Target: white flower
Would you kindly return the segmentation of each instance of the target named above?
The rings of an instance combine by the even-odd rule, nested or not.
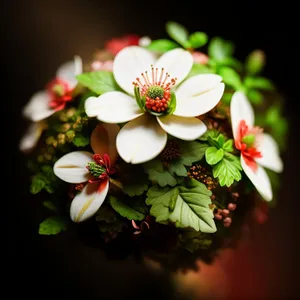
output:
[[[75,56],[73,61],[67,62],[60,66],[56,73],[56,77],[53,81],[49,83],[46,90],[40,91],[34,94],[27,104],[24,108],[23,113],[25,117],[34,122],[37,122],[45,119],[59,110],[63,109],[68,101],[72,100],[72,96],[71,94],[73,90],[77,84],[76,75],[82,73],[82,61],[79,56]]]
[[[283,168],[283,164],[279,152],[278,146],[274,140],[269,134],[263,133],[258,127],[254,127],[254,112],[252,107],[245,95],[241,92],[236,92],[232,98],[230,108],[232,129],[236,148],[241,151],[241,164],[245,173],[261,195],[265,200],[270,201],[272,200],[273,196],[269,177],[263,167],[265,167],[276,172],[282,172]]]
[[[85,103],[85,109],[88,117],[96,117],[100,120],[107,123],[121,123],[129,121],[120,131],[117,137],[117,150],[124,161],[135,164],[149,161],[158,155],[166,145],[168,133],[173,136],[185,140],[194,140],[203,134],[207,129],[204,123],[196,117],[207,112],[217,105],[223,94],[224,85],[220,76],[213,74],[207,74],[199,75],[189,78],[175,89],[172,89],[183,81],[189,73],[193,64],[193,57],[189,52],[182,49],[174,49],[163,55],[156,61],[154,54],[138,46],[130,46],[120,51],[115,58],[113,72],[115,79],[119,85],[127,94],[118,91],[108,92],[98,97],[89,97]],[[170,78],[170,74],[175,77]]]
[[[101,124],[95,128],[91,136],[91,146],[95,154],[85,151],[77,151],[66,154],[57,161],[54,166],[54,174],[66,182],[76,184],[88,182],[87,183],[81,192],[76,195],[71,204],[70,213],[71,219],[75,222],[80,222],[86,220],[96,213],[105,199],[109,189],[109,184],[110,176],[114,171],[113,166],[117,158],[116,141],[116,137],[119,131],[119,126],[115,124]]]

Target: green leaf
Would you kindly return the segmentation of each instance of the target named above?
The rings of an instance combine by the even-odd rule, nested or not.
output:
[[[247,96],[251,103],[258,105],[262,104],[263,100],[264,97],[262,93],[256,90],[248,90],[247,92]]]
[[[117,197],[110,196],[109,199],[111,205],[113,209],[123,217],[124,217],[130,220],[135,220],[140,221],[144,219],[145,217],[145,215],[134,209],[128,205],[116,198]]]
[[[148,190],[146,204],[151,205],[150,214],[155,217],[157,222],[164,222],[168,220],[174,223],[178,227],[185,228],[189,227],[202,232],[212,233],[216,231],[216,227],[213,218],[213,214],[209,206],[211,203],[211,198],[210,200],[211,193],[205,186],[205,185],[191,178],[186,184],[171,189],[167,188],[161,188],[155,185]]]
[[[53,202],[49,201],[45,201],[41,204],[47,208],[52,211],[57,212],[57,208],[54,204]]]
[[[206,33],[202,32],[195,32],[189,36],[189,42],[192,48],[199,48],[205,45],[208,41],[208,37]]]
[[[196,142],[198,141],[189,141],[191,142],[183,141],[178,141],[178,143],[180,147],[180,161],[183,165],[187,166],[191,166],[194,162],[196,162],[200,161],[203,157],[208,146],[207,144]]]
[[[212,69],[206,65],[198,64],[196,64],[194,63],[190,72],[187,77],[189,78],[190,77],[200,74],[210,73],[214,73]]]
[[[234,181],[238,181],[242,179],[241,172],[240,172],[242,169],[239,158],[233,155],[228,153],[224,153],[224,156],[222,160],[215,165],[213,167],[213,174],[214,178],[218,178],[220,185],[222,186],[226,185],[228,187],[232,185]]]
[[[46,183],[43,177],[38,174],[33,177],[32,180],[30,188],[30,192],[33,194],[37,194],[38,193],[45,187]]]
[[[227,67],[222,67],[219,71],[219,75],[222,76],[224,83],[232,87],[237,90],[241,89],[242,87],[242,83],[239,75],[234,69]]]
[[[269,79],[262,77],[253,77],[247,76],[244,80],[244,82],[245,86],[249,89],[255,89],[270,90],[274,90],[274,85]]]
[[[161,161],[157,159],[155,159],[143,164],[143,166],[145,171],[148,175],[150,181],[157,182],[160,186],[164,187],[168,185],[173,186],[177,185],[177,181],[175,177],[171,175],[169,171],[165,169]]]
[[[259,73],[263,70],[265,63],[265,53],[261,50],[254,50],[254,51],[250,53],[246,59],[245,66],[247,74],[248,73],[254,75]]]
[[[178,45],[174,42],[170,40],[164,39],[160,39],[158,40],[153,40],[147,47],[149,50],[158,52],[163,53],[169,51],[173,49],[178,48]]]
[[[178,176],[186,177],[187,175],[187,171],[184,165],[181,161],[182,160],[175,160],[170,162],[169,170],[171,174],[175,174],[174,173]]]
[[[217,231],[216,226],[214,220],[214,216],[212,210],[210,209],[211,199],[210,200],[211,193],[206,187],[205,185],[191,178],[190,183],[185,186],[179,186],[178,188],[179,192],[176,200],[176,204],[174,209],[170,215],[169,218],[170,221],[174,222],[177,227],[185,228],[190,227],[198,231],[206,233],[213,233]]]
[[[216,37],[212,39],[211,40],[208,47],[208,53],[210,57],[217,61],[221,61],[225,59],[226,57],[230,57],[233,53],[234,49],[234,46],[232,42],[223,40],[223,39],[219,37]]]
[[[55,216],[45,219],[44,221],[40,223],[39,228],[39,234],[42,235],[54,235],[59,233],[67,228],[65,220],[59,217]]]
[[[113,72],[106,71],[102,70],[104,71],[97,71],[85,73],[76,76],[76,77],[79,83],[88,88],[92,91],[98,94],[102,94],[111,91],[119,90],[119,88],[113,76]]]
[[[89,145],[89,136],[84,136],[84,135],[80,133],[76,133],[76,134],[73,140],[72,141],[75,146],[80,147],[84,147],[88,145]]]
[[[223,146],[222,149],[227,152],[232,152],[233,150],[233,139],[230,139],[226,141]]]
[[[166,26],[166,30],[169,36],[174,40],[185,48],[191,47],[188,41],[188,36],[189,34],[186,28],[179,24],[175,22],[169,21],[171,22],[167,22]]]
[[[219,63],[217,64],[221,65],[231,67],[235,69],[241,70],[243,66],[243,65],[240,61],[233,57],[226,57],[221,60],[217,62]]]
[[[123,192],[127,194],[132,197],[142,195],[148,188],[149,183],[148,178],[143,176],[140,176],[136,178],[136,180],[132,183],[124,184],[123,188]]]
[[[163,188],[156,185],[150,188],[147,193],[147,197],[146,202],[147,205],[152,205],[151,209],[150,210],[150,214],[155,217],[157,222],[167,221],[169,217],[170,211],[170,205],[176,201],[179,192],[177,187],[172,189],[171,190],[168,186]]]
[[[205,156],[207,163],[211,165],[215,165],[217,163],[223,158],[224,154],[224,150],[222,149],[218,149],[215,147],[210,147],[206,149]]]

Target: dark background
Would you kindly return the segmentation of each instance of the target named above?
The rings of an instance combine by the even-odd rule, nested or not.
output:
[[[237,298],[268,299],[274,298],[281,299],[300,297],[298,284],[299,275],[299,197],[297,191],[299,163],[298,154],[299,105],[298,86],[299,55],[298,11],[292,1],[282,1],[277,4],[273,1],[177,1],[125,1],[68,0],[62,1],[50,0],[10,1],[2,8],[3,51],[2,57],[4,84],[1,95],[4,106],[2,110],[3,131],[6,139],[2,141],[3,161],[7,163],[4,176],[9,175],[3,182],[3,188],[7,193],[3,202],[8,204],[8,209],[3,209],[1,215],[8,218],[3,227],[9,241],[2,246],[8,250],[9,258],[3,257],[3,264],[9,263],[5,275],[10,294],[44,298],[48,296],[91,299],[98,298],[115,298],[126,299],[130,297],[168,299],[174,292],[167,276],[150,273],[131,258],[121,261],[108,261],[99,250],[82,244],[73,232],[52,237],[41,237],[37,235],[38,224],[47,214],[35,197],[28,195],[28,180],[24,171],[24,157],[18,152],[17,145],[26,124],[20,116],[21,109],[33,93],[41,88],[53,75],[59,65],[77,53],[87,60],[93,51],[103,47],[105,41],[115,36],[131,33],[150,36],[154,39],[166,36],[164,29],[166,21],[173,20],[183,24],[192,32],[197,30],[206,32],[210,36],[220,36],[236,43],[236,58],[243,59],[252,49],[261,48],[268,54],[265,75],[273,80],[284,97],[286,114],[290,122],[289,146],[284,156],[285,164],[278,206],[272,211],[268,222],[253,231],[248,250],[244,255],[239,255],[234,263],[241,276],[236,281]],[[244,263],[250,259],[253,264],[252,277],[248,275]]]

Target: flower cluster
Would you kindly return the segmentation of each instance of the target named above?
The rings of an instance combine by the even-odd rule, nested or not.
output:
[[[280,103],[270,102],[276,92],[271,81],[260,75],[264,65],[264,55],[260,50],[253,51],[243,63],[234,58],[232,43],[217,37],[209,40],[204,32],[189,33],[183,26],[170,21],[166,28],[171,40],[164,39],[158,40],[131,35],[109,41],[104,49],[96,53],[91,61],[83,63],[79,56],[62,65],[45,89],[35,94],[24,108],[24,116],[32,122],[20,143],[21,151],[30,152],[29,168],[33,171],[31,193],[44,191],[60,195],[55,201],[45,200],[44,205],[57,212],[62,203],[69,204],[70,219],[61,213],[47,219],[40,224],[40,234],[55,234],[66,229],[69,219],[75,222],[92,222],[97,226],[105,239],[116,238],[119,232],[129,230],[136,238],[162,227],[174,230],[183,246],[192,251],[209,247],[219,228],[229,230],[240,218],[243,206],[249,213],[256,204],[269,202],[273,199],[274,175],[283,171],[283,164],[280,155],[286,130],[286,122],[282,116]],[[255,118],[254,111],[259,112]]]

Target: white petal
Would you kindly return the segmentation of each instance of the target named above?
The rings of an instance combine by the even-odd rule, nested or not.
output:
[[[54,165],[54,172],[56,176],[60,178],[60,179],[69,183],[79,183],[86,182],[89,178],[89,173],[86,167],[89,162],[93,161],[93,154],[89,152],[83,151],[76,151],[67,154],[60,158]]]
[[[261,153],[263,157],[256,159],[257,163],[261,164],[264,167],[276,172],[282,172],[283,170],[283,163],[280,157],[279,153],[279,149],[277,144],[275,140],[268,134],[264,133],[259,141],[259,145],[258,149]]]
[[[35,93],[26,105],[23,110],[23,113],[25,117],[35,122],[45,119],[56,112],[56,111],[49,107],[49,104],[51,100],[50,95],[45,91],[40,91],[36,93]]]
[[[73,61],[69,61],[65,63],[60,66],[56,73],[56,76],[69,84],[71,89],[72,89],[76,86],[77,82],[76,75],[78,75],[82,73],[82,61],[80,57],[79,56],[75,56]]]
[[[178,116],[189,117],[198,116],[204,114],[214,108],[218,103],[222,97],[224,90],[224,83],[221,83],[222,78],[220,76],[213,74],[201,74],[192,77],[183,82],[176,91],[176,108],[173,114]]]
[[[147,50],[141,47],[135,46],[130,46],[121,50],[116,56],[114,60],[113,71],[114,76],[116,81],[123,90],[132,95],[134,94],[134,88],[133,83],[137,77],[141,77],[141,73],[145,72],[147,70],[154,64],[155,58],[154,54]]]
[[[193,58],[191,54],[187,51],[180,48],[178,48],[167,52],[160,57],[155,64],[155,67],[162,68],[164,68],[165,72],[169,73],[171,78],[177,78],[176,85],[180,83],[189,73],[192,67],[193,63]]]
[[[136,164],[145,162],[150,160],[156,157],[164,148],[166,144],[167,140],[167,135],[162,129],[153,116],[143,115],[136,119],[131,121],[124,126],[120,131],[117,137],[117,149],[122,159],[128,163]]]
[[[86,114],[90,117],[97,117],[101,121],[108,123],[121,123],[126,122],[135,118],[145,113],[139,108],[134,98],[123,93],[116,91],[112,92],[108,92],[103,94],[98,97],[91,97],[86,100],[85,104],[85,108]]]
[[[116,147],[116,137],[120,130],[120,127],[116,124],[112,124],[102,123],[104,124],[99,124],[93,131],[91,135],[91,146],[95,154],[100,154],[102,157],[104,154],[108,154],[110,158],[112,164],[114,164],[118,156],[117,150]]]
[[[238,131],[239,125],[242,120],[244,120],[248,126],[252,127],[254,124],[254,112],[252,107],[249,101],[246,97],[242,92],[235,92],[232,97],[230,107],[231,121],[233,133],[234,138],[236,138]]]
[[[32,123],[28,126],[27,130],[24,135],[21,139],[19,146],[20,150],[24,152],[26,152],[32,150],[37,144],[42,133],[44,128],[46,128],[41,123],[35,122],[33,123]]]
[[[168,115],[170,116],[157,117],[157,120],[162,128],[168,133],[173,136],[183,140],[187,140],[189,141],[197,139],[199,137],[205,133],[207,129],[206,125],[200,120],[196,118],[192,117],[190,118],[180,117],[172,115]]]
[[[88,183],[80,193],[76,195],[71,204],[70,211],[70,215],[71,219],[75,222],[80,222],[85,220],[89,218],[95,214],[98,210],[104,201],[108,192],[109,186],[109,181],[107,180],[100,184],[94,183]]]
[[[241,157],[241,164],[244,171],[257,190],[265,200],[270,201],[271,201],[273,197],[271,185],[270,180],[266,172],[262,166],[258,165],[256,171],[253,171],[246,163],[242,156]]]

